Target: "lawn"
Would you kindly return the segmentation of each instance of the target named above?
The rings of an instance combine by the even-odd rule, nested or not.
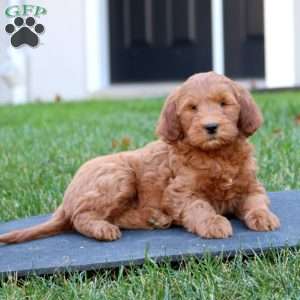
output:
[[[93,101],[74,103],[32,104],[14,107],[6,106],[0,107],[0,221],[4,221],[52,211],[61,202],[64,190],[77,168],[88,159],[102,154],[140,147],[154,139],[154,128],[162,103],[160,99],[148,101]],[[0,283],[0,299],[184,299],[296,299],[300,294],[300,249],[274,252],[249,258],[238,255],[234,260],[206,257],[200,260],[190,259],[180,265],[173,265],[167,261],[159,265],[149,260],[143,267],[123,268],[117,270],[42,277],[34,277],[16,282],[15,278]],[[255,144],[257,161],[260,167],[259,177],[269,191],[293,189],[300,189],[300,127],[294,119],[300,114],[300,92],[267,92],[254,95],[263,111],[265,124],[251,140]]]

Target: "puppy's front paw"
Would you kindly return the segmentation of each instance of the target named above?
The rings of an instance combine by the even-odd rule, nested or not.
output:
[[[280,222],[277,216],[270,211],[271,210],[260,208],[259,208],[249,212],[245,217],[245,222],[248,227],[253,230],[258,231],[271,231],[279,228],[280,226]]]
[[[202,226],[205,226],[203,231],[201,230],[204,233],[200,234],[202,233],[199,234],[201,237],[210,239],[215,238],[227,238],[231,236],[232,236],[233,232],[231,224],[228,219],[220,215],[215,215],[206,221]]]

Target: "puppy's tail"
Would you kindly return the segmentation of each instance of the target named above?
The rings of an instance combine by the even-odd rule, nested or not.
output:
[[[22,242],[36,239],[49,236],[54,235],[67,230],[71,229],[70,220],[66,216],[61,205],[55,212],[49,221],[47,221],[44,223],[25,229],[16,230],[9,233],[4,234],[0,235],[0,243],[10,244],[14,243],[18,243]]]

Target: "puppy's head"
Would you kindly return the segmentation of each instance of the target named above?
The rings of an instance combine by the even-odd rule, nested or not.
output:
[[[247,137],[253,134],[260,126],[262,122],[262,117],[259,110],[248,91],[225,76],[219,75],[213,72],[196,74],[187,79],[184,83],[169,95],[163,108],[157,128],[157,134],[168,143],[173,143],[181,139],[192,146],[200,148],[203,150],[214,150],[231,143],[236,139],[239,134],[243,135]]]

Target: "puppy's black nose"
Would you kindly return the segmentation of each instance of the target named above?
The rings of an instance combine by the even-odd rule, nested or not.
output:
[[[209,134],[213,134],[216,133],[217,130],[219,125],[216,123],[210,123],[205,125],[204,126],[204,127]]]

